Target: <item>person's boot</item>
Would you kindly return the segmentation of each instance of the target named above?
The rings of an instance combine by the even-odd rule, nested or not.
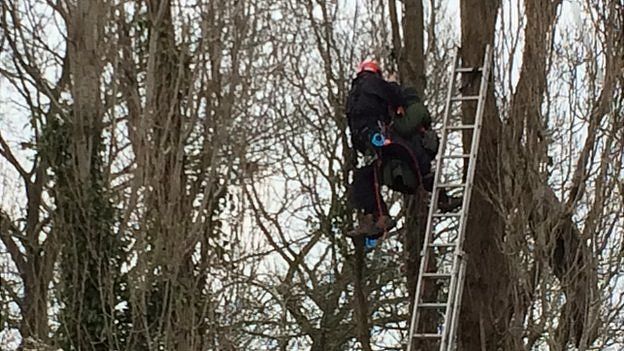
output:
[[[446,212],[451,212],[457,209],[461,206],[463,202],[463,198],[449,196],[444,189],[439,190],[438,203],[438,209],[443,212],[448,213]]]
[[[373,235],[377,233],[376,224],[374,220],[374,216],[371,214],[358,214],[358,225],[351,231],[347,232],[346,236],[353,237],[366,236]]]

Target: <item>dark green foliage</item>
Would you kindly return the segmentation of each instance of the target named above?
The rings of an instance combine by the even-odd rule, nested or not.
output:
[[[61,273],[59,299],[62,305],[60,320],[59,339],[64,350],[109,350],[118,347],[126,341],[127,319],[122,308],[114,309],[118,304],[126,300],[127,289],[126,276],[120,271],[125,259],[124,247],[125,243],[121,236],[114,233],[115,213],[107,187],[104,183],[102,173],[101,136],[91,134],[92,146],[88,165],[79,164],[75,153],[88,151],[78,149],[72,142],[76,139],[71,133],[72,129],[69,122],[56,118],[50,120],[43,130],[41,150],[43,156],[49,159],[52,176],[52,192],[55,208],[52,233],[62,237],[62,246],[60,260]],[[89,167],[87,177],[81,176],[79,171],[84,167]]]

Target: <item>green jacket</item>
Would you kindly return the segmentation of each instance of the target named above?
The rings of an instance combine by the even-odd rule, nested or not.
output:
[[[414,88],[405,87],[402,92],[407,103],[404,116],[395,118],[393,124],[393,131],[403,138],[409,140],[414,134],[418,132],[421,126],[430,127],[432,122],[431,116],[428,110],[417,94]]]

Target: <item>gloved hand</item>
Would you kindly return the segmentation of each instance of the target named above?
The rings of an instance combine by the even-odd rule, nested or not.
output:
[[[403,117],[405,114],[405,108],[403,106],[399,106],[396,111],[396,117]]]

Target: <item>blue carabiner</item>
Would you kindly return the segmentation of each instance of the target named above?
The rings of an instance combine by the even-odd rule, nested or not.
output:
[[[371,142],[374,146],[379,147],[383,147],[385,143],[386,139],[384,135],[382,133],[378,132],[374,134],[373,134],[371,138]]]

